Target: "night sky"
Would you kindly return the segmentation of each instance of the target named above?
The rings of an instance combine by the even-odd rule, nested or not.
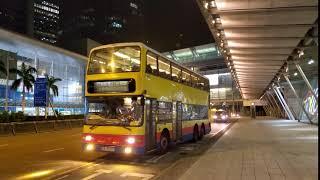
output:
[[[195,0],[146,0],[146,25],[150,27],[147,35],[148,45],[157,50],[161,52],[170,50],[183,48],[193,46],[200,45],[213,42],[213,39],[209,29],[205,21]]]
[[[213,42],[213,38],[205,21],[195,0],[144,0],[145,5],[144,9],[145,19],[145,43],[148,41],[147,45],[156,50],[162,52],[170,50],[178,49],[205,44]],[[65,9],[64,11],[67,16],[72,16],[72,12],[87,5],[93,2],[89,0],[81,0],[79,4],[79,0],[66,0],[64,3]],[[103,8],[103,2],[108,0],[101,0],[101,5]]]

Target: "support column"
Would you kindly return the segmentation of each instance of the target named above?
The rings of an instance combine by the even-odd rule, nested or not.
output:
[[[5,96],[5,111],[8,111],[8,102],[9,86],[9,74],[10,76],[9,69],[9,52],[4,53],[6,54],[6,81]]]
[[[287,98],[288,99],[282,89],[279,83],[277,83],[277,84],[279,88],[278,89],[280,93],[281,94],[282,94],[284,101],[287,102]],[[295,118],[295,119],[299,120],[299,119],[297,115],[291,106],[287,106],[289,107],[289,109]]]
[[[281,93],[280,93],[278,88],[277,87],[273,87],[274,90],[280,101],[282,101],[283,105],[287,112],[290,119],[295,120],[295,119],[290,110],[287,104],[283,98]]]
[[[273,95],[271,95],[271,96],[275,103],[279,111],[281,116],[284,117],[285,117],[285,116],[282,111],[281,108],[277,102]],[[278,97],[280,104],[281,102],[282,107],[283,107],[282,103],[279,98],[277,94],[275,95]],[[273,88],[273,90],[274,90],[274,89]]]
[[[294,95],[298,101],[299,106],[301,107],[308,119],[311,124],[313,123],[308,113],[303,105],[303,103],[304,102],[300,101],[300,99],[293,86],[291,83],[291,82],[287,76],[288,75],[283,75],[290,87],[294,94]],[[298,120],[299,121],[300,121],[299,117]]]
[[[273,112],[273,114],[276,116],[274,117],[279,117],[279,116],[278,112],[277,112],[274,104],[269,96],[268,92],[266,92],[266,96],[269,101],[269,103]]]
[[[281,104],[282,107],[287,115],[289,119],[294,120],[295,120],[294,116],[292,114],[292,117],[289,110],[288,110],[279,96],[278,92],[276,91],[275,87],[271,88],[273,89],[278,99]]]
[[[304,73],[300,66],[296,61],[295,63],[296,67],[303,79],[309,89],[313,95],[316,100],[316,101],[318,105],[318,98],[315,92],[314,92],[312,87]]]

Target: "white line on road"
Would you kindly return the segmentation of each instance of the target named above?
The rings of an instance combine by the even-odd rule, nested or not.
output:
[[[69,176],[70,175],[65,175],[61,177],[54,180],[60,180],[65,178]]]
[[[10,145],[8,144],[4,144],[0,145],[0,147],[4,147]]]
[[[42,152],[47,153],[55,151],[63,150],[65,148],[57,148],[56,149],[46,150],[48,151],[44,151]]]
[[[147,174],[135,173],[123,173],[123,174],[119,176],[123,177],[127,177],[130,176],[135,177],[139,177],[144,178],[141,180],[147,180],[152,178],[153,177],[155,176],[151,174]]]
[[[82,180],[89,180],[94,178],[102,174],[106,173],[107,174],[112,173],[112,170],[106,170],[100,169],[96,171],[97,172],[91,175],[81,179]]]
[[[159,156],[152,160],[153,163],[157,163],[160,159],[170,154],[172,152],[168,152],[164,154],[160,156]]]

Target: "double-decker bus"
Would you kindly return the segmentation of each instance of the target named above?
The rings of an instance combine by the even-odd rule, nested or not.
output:
[[[161,152],[166,152],[170,143],[177,143],[192,140],[196,141],[201,139],[203,136],[211,131],[210,121],[208,117],[209,97],[209,82],[206,78],[167,58],[160,53],[152,49],[141,43],[118,43],[98,47],[91,50],[87,67],[87,71],[85,80],[86,86],[87,115],[83,129],[83,147],[85,151],[102,151],[129,154],[145,154],[157,150]]]

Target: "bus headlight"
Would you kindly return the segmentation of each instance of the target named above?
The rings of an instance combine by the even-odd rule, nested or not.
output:
[[[130,144],[134,144],[135,142],[135,138],[134,137],[130,137],[127,139],[127,143]]]
[[[95,147],[94,144],[87,144],[85,149],[88,151],[90,151],[94,150]]]
[[[217,115],[214,115],[213,118],[216,119],[218,118]]]
[[[84,139],[86,140],[84,141],[92,141],[93,139],[93,137],[89,135],[86,135]]]
[[[225,119],[226,117],[224,115],[220,118]]]
[[[132,148],[130,147],[126,147],[124,150],[124,151],[126,154],[130,154],[132,152]]]

